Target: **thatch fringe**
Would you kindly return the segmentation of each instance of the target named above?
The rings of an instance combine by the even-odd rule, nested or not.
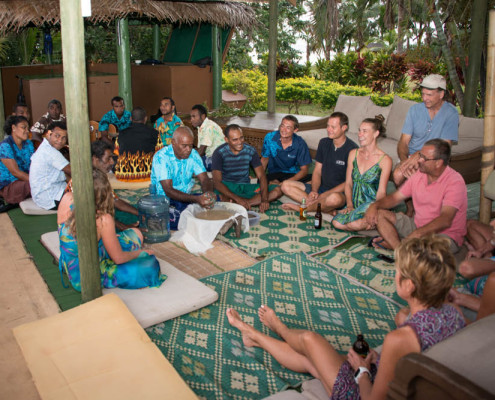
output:
[[[193,24],[198,22],[215,24],[224,27],[228,26],[242,28],[247,28],[256,23],[254,11],[248,5],[238,2],[188,2],[145,0],[91,0],[92,16],[87,19],[93,23],[109,23],[115,19],[128,17],[141,18],[146,18],[150,20],[156,20],[166,23]],[[60,23],[59,0],[9,0],[0,2],[0,32],[17,31],[31,24],[36,26],[51,25],[56,25]]]

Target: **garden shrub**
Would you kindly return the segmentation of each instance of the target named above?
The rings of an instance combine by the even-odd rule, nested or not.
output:
[[[289,108],[289,113],[291,113],[293,107],[296,114],[299,113],[299,106],[301,103],[310,101],[313,93],[317,87],[317,81],[313,78],[306,77],[302,78],[278,79],[276,86],[276,100],[287,103]]]
[[[405,55],[401,54],[394,54],[378,53],[374,62],[368,67],[366,69],[368,80],[373,91],[384,93],[390,93],[398,89],[404,89],[406,78],[405,74],[408,69],[408,67],[405,61]]]
[[[247,97],[251,107],[255,110],[266,110],[267,106],[267,89],[268,77],[257,69],[253,69],[251,70],[233,71],[229,72],[224,70],[222,74],[222,81],[223,89],[231,91],[235,93],[241,93]]]
[[[366,73],[366,67],[373,62],[373,54],[368,52],[362,55],[356,52],[350,52],[346,53],[338,53],[332,61],[324,60],[317,61],[315,66],[316,72],[316,77],[321,80],[326,80],[339,83],[342,85],[363,86],[367,84],[368,80]]]
[[[392,103],[395,95],[396,95],[404,99],[420,102],[422,101],[421,94],[419,91],[412,93],[391,93],[384,95],[378,94],[380,93],[375,93],[371,94],[371,99],[375,105],[386,107]]]

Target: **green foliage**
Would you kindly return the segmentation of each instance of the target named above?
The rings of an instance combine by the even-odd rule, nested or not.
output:
[[[317,87],[315,79],[307,77],[305,78],[300,78],[278,79],[276,87],[276,97],[277,101],[288,103],[289,113],[291,113],[293,107],[296,114],[299,114],[299,107],[301,103],[306,102],[311,99],[313,93]]]
[[[407,72],[408,68],[405,61],[405,56],[401,54],[394,54],[378,53],[375,60],[370,66],[366,68],[366,73],[368,81],[370,84],[373,91],[378,91],[382,93],[389,93],[398,88],[399,84],[404,84],[405,80],[405,73]]]
[[[267,106],[267,89],[268,77],[257,69],[252,69],[247,71],[223,71],[222,80],[223,89],[231,91],[235,93],[241,93],[247,97],[255,110],[266,110]]]
[[[243,32],[236,32],[231,40],[224,68],[229,71],[236,70],[245,70],[253,68],[253,63],[251,58],[248,53],[253,49],[250,43],[250,37]]]
[[[412,93],[391,93],[384,95],[378,94],[380,93],[375,93],[371,94],[371,99],[373,103],[379,106],[383,106],[384,107],[392,104],[393,100],[396,95],[404,99],[420,102],[422,101],[421,94],[419,91]]]
[[[325,60],[318,60],[316,63],[316,77],[323,80],[327,80],[339,83],[342,85],[364,85],[367,83],[366,70],[366,66],[372,62],[372,53],[366,53],[362,56],[356,52],[350,52],[346,53],[340,53],[335,56],[333,60],[329,61]]]
[[[312,101],[315,103],[320,104],[322,108],[326,109],[330,109],[334,108],[337,102],[339,95],[343,94],[351,96],[365,96],[371,94],[371,89],[361,86],[346,86],[333,82],[321,82],[316,93],[312,93]]]
[[[229,106],[225,103],[221,103],[221,105],[215,110],[209,112],[209,118],[220,118],[236,116],[243,117],[250,117],[254,116],[254,115],[257,110],[255,109],[250,101],[247,101],[245,105],[240,109],[234,108]]]

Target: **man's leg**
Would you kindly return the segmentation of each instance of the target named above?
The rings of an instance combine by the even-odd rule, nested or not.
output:
[[[27,181],[16,180],[0,190],[0,195],[7,203],[12,204],[17,204],[29,197],[30,197],[30,193],[31,195],[29,182]]]
[[[318,202],[321,206],[322,212],[326,213],[330,213],[334,212],[335,215],[335,210],[340,208],[344,206],[346,201],[344,193],[326,191],[320,194],[317,201],[308,205],[307,211],[311,212],[316,211]]]
[[[397,221],[397,217],[395,213],[388,210],[379,210],[377,220],[377,229],[383,239],[382,243],[378,237],[374,242],[390,249],[395,249],[400,243],[400,238],[395,225]]]
[[[472,246],[474,250],[478,250],[482,248],[485,243],[491,240],[493,232],[493,227],[487,224],[485,224],[477,220],[467,220],[467,232],[466,237],[468,241]]]
[[[306,192],[306,186],[304,183],[297,181],[283,181],[281,187],[283,194],[284,194],[293,200],[297,202],[301,202],[302,198],[307,199],[308,195]]]

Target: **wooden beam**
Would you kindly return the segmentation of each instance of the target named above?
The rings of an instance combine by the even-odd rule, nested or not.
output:
[[[90,301],[102,295],[96,227],[94,192],[93,186],[88,113],[86,69],[84,39],[84,27],[80,0],[60,0],[61,25],[63,60],[64,83],[65,89],[65,103],[66,107],[70,148],[72,178],[74,190],[74,208],[77,224],[76,222],[79,261],[81,280],[81,292],[83,302]]]
[[[219,107],[222,101],[222,54],[221,47],[222,49],[221,38],[221,30],[218,25],[212,25],[211,33],[212,41],[212,57],[213,65],[212,69],[213,75],[213,108],[216,109]]]
[[[117,59],[119,82],[119,94],[124,100],[126,109],[131,110],[133,109],[132,95],[131,78],[130,48],[129,41],[128,19],[120,19],[116,21],[117,35]]]
[[[277,0],[269,0],[269,48],[268,71],[268,82],[267,105],[267,111],[270,113],[275,113],[276,107],[276,67],[277,45],[278,21],[278,5]]]
[[[153,53],[152,58],[156,60],[159,60],[160,56],[160,37],[161,39],[160,25],[158,24],[154,24],[153,27]]]

